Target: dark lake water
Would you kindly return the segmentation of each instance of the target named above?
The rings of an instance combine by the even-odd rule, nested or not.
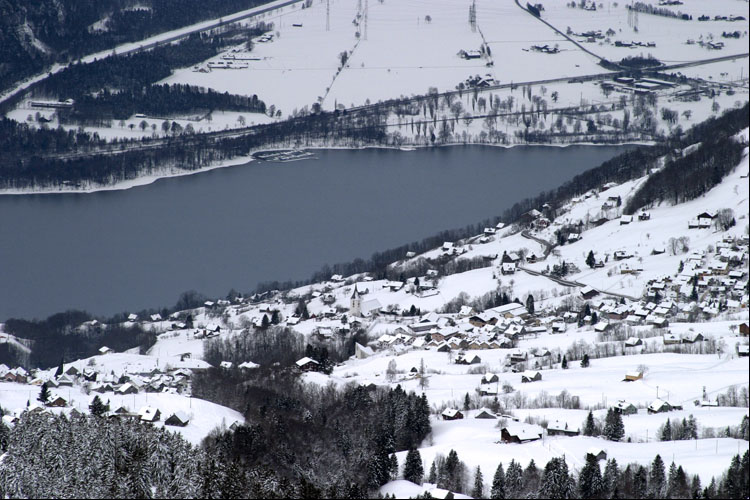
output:
[[[102,315],[174,304],[181,292],[193,289],[212,297],[224,296],[232,288],[249,292],[261,281],[305,279],[325,264],[347,261],[429,236],[441,230],[461,227],[497,215],[519,200],[555,186],[623,151],[625,147],[598,146],[497,148],[477,146],[460,146],[407,152],[380,149],[315,151],[317,159],[284,163],[260,162],[158,181],[150,185],[127,190],[82,194],[0,196],[0,321],[10,317],[39,318],[74,307]]]

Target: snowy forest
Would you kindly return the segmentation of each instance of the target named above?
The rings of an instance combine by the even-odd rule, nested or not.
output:
[[[579,473],[572,473],[564,457],[555,457],[542,467],[531,461],[525,466],[513,459],[504,469],[502,462],[487,480],[479,467],[469,471],[456,452],[437,456],[427,471],[416,448],[408,453],[403,468],[399,468],[392,451],[414,446],[419,436],[402,427],[393,434],[393,410],[414,403],[418,409],[427,403],[423,398],[405,394],[400,389],[371,393],[361,387],[340,392],[321,388],[314,413],[304,409],[298,422],[287,420],[301,401],[277,397],[255,409],[256,416],[247,425],[209,435],[199,447],[192,446],[177,434],[129,420],[79,415],[71,416],[25,413],[12,430],[0,423],[0,451],[4,453],[0,466],[0,494],[4,497],[63,498],[372,498],[381,484],[400,476],[413,481],[426,480],[444,488],[482,498],[732,498],[748,498],[749,454],[734,456],[723,475],[703,485],[698,477],[657,455],[649,465],[621,464],[609,458],[602,474],[596,457],[589,455]],[[376,434],[367,433],[374,419],[380,422]],[[417,419],[412,425],[416,427],[425,420]],[[419,432],[430,432],[428,423]],[[334,405],[343,405],[337,412]]]

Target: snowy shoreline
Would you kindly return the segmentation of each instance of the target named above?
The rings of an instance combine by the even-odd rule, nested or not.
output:
[[[162,171],[107,185],[87,185],[79,187],[69,187],[30,189],[0,189],[0,196],[9,195],[14,196],[48,194],[88,194],[106,191],[119,191],[152,184],[158,180],[197,174],[217,169],[237,166],[259,161],[253,156],[259,153],[271,152],[289,148],[271,148],[253,151],[247,156],[238,157],[194,170],[186,171],[175,168],[164,168]],[[507,149],[515,147],[556,147],[560,148],[572,146],[624,146],[633,145],[638,146],[655,144],[651,142],[597,143],[584,142],[567,144],[512,144],[508,145],[466,142],[429,146],[414,145],[394,146],[368,145],[359,147],[347,146],[310,146],[299,149],[312,151],[319,150],[350,150],[383,149],[411,152],[420,149],[462,146],[487,146]]]

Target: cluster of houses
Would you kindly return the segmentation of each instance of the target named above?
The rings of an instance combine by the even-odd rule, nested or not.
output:
[[[123,405],[116,409],[107,413],[106,416],[110,418],[125,419],[135,420],[147,424],[152,424],[161,420],[162,414],[160,410],[151,406],[144,406],[137,412],[133,412]],[[36,414],[49,412],[49,408],[64,408],[68,406],[68,402],[63,398],[59,396],[55,396],[43,406],[36,404],[31,404],[24,408],[17,409],[7,414],[2,417],[2,422],[9,427],[15,425],[19,420],[23,413],[27,413]],[[190,417],[183,412],[179,411],[171,414],[164,421],[164,425],[184,427],[188,425],[190,421]],[[81,415],[81,412],[75,408],[70,408],[68,414],[71,415]]]

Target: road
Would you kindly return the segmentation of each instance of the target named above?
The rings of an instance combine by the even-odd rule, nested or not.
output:
[[[523,271],[530,275],[542,277],[546,278],[560,285],[568,287],[586,287],[586,284],[576,281],[565,280],[561,278],[557,278],[531,269],[519,266],[518,269]],[[639,298],[623,294],[594,289],[601,294],[612,296],[618,298],[624,298],[633,301],[638,301],[641,299]]]

